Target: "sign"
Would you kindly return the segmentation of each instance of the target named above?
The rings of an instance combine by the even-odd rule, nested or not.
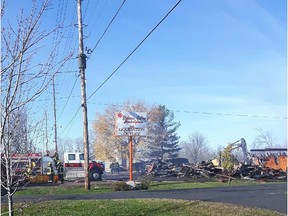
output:
[[[124,112],[120,112],[116,113],[115,120],[115,132],[116,136],[146,136],[146,126],[147,122],[146,113],[142,112],[128,112],[122,111]]]

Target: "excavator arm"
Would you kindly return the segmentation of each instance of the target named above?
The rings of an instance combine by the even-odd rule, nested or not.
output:
[[[249,165],[250,164],[249,160],[248,155],[247,145],[245,140],[246,139],[242,138],[241,139],[236,141],[236,142],[230,144],[225,148],[227,151],[228,147],[230,152],[231,151],[235,149],[241,148],[243,153],[244,159],[244,163],[245,165]]]

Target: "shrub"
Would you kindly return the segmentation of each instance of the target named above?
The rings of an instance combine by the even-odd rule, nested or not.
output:
[[[146,176],[142,176],[139,180],[138,178],[138,181],[141,182],[142,189],[148,189],[152,182],[153,178],[153,176],[151,175],[144,175]]]
[[[130,190],[130,186],[125,183],[127,182],[116,182],[112,184],[112,190],[115,191],[126,191]]]

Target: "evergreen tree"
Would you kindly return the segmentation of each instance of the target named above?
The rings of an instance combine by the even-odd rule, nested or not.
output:
[[[157,158],[162,160],[167,159],[177,158],[178,154],[181,149],[178,145],[179,141],[179,137],[176,132],[180,125],[180,122],[174,122],[174,115],[173,111],[168,110],[164,105],[159,105],[150,115],[150,119],[148,127],[148,135],[147,139],[148,145],[148,149],[147,156],[151,158]]]

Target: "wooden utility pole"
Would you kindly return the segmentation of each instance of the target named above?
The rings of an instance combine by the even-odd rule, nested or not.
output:
[[[86,81],[85,77],[86,61],[86,55],[84,54],[83,37],[82,17],[81,6],[81,1],[83,0],[77,0],[77,5],[78,27],[79,49],[78,63],[79,61],[79,69],[81,80],[81,91],[82,105],[81,103],[82,108],[83,128],[83,132],[84,154],[84,160],[85,182],[85,188],[86,190],[90,190],[89,168],[89,150],[88,129],[88,120],[87,113],[86,92]]]
[[[44,151],[44,147],[43,150],[44,152],[47,152],[48,150],[48,129],[47,116],[47,112],[45,109],[45,121],[46,127],[46,131],[45,135],[46,133],[45,138],[46,139],[45,146],[46,147],[45,151]]]
[[[55,88],[55,81],[54,83],[55,76],[54,76],[52,81],[53,89],[53,98],[54,114],[54,138],[55,146],[55,150],[58,154],[57,136],[57,126],[56,111],[56,103]],[[46,125],[47,127],[47,122]],[[47,119],[47,116],[46,117]]]

